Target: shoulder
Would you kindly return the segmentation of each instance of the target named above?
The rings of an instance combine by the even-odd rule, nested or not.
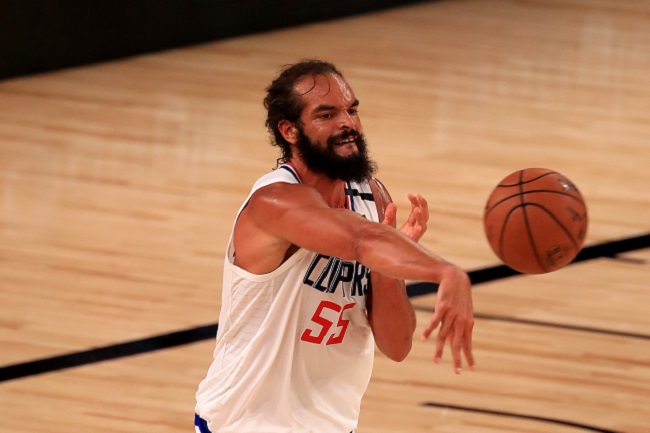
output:
[[[279,214],[307,206],[312,207],[328,207],[322,197],[315,188],[304,184],[276,181],[259,186],[253,190],[247,202],[246,208],[255,210],[255,212],[263,215],[265,219],[272,215],[279,216]]]
[[[300,184],[301,182],[297,174],[289,167],[283,165],[272,171],[264,175],[257,180],[253,186],[252,191],[253,192],[261,188],[274,183],[279,183]]]
[[[270,201],[270,203],[284,197],[291,197],[297,191],[305,189],[300,179],[294,170],[290,166],[282,165],[276,169],[260,177],[254,184],[242,208],[250,208],[251,202],[259,202]]]

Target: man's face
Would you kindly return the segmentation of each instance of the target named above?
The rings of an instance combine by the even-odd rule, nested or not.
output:
[[[299,125],[298,130],[297,149],[298,153],[309,169],[315,172],[324,174],[331,179],[347,181],[362,181],[371,177],[375,171],[375,163],[368,157],[366,144],[363,135],[353,130],[329,138],[326,144],[313,143],[306,135]],[[336,151],[340,141],[353,138],[356,151],[346,156],[339,155]]]
[[[341,77],[332,74],[305,77],[296,84],[295,90],[302,97],[304,106],[298,127],[297,151],[310,169],[325,174],[332,179],[351,180],[365,180],[374,173],[375,163],[368,158],[366,145],[362,132],[362,128],[358,113],[358,102],[349,86]]]

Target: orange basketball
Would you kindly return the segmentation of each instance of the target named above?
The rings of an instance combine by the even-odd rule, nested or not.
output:
[[[490,195],[484,211],[484,225],[485,233],[492,249],[504,264],[517,271],[528,274],[538,274],[551,272],[559,269],[570,263],[577,256],[583,245],[587,231],[588,221],[586,205],[582,196],[577,187],[565,176],[555,171],[542,168],[527,168],[512,173],[503,179],[494,189]]]

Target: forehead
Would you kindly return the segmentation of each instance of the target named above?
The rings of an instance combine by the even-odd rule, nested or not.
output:
[[[294,87],[295,91],[303,101],[307,110],[311,106],[327,105],[338,106],[348,108],[356,99],[354,93],[346,81],[341,77],[335,74],[329,74],[306,76],[297,81]]]

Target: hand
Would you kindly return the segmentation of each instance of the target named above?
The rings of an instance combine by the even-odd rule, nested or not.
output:
[[[427,229],[427,223],[429,218],[428,205],[426,200],[420,195],[415,196],[411,194],[407,194],[411,204],[412,208],[407,220],[401,227],[400,231],[405,235],[416,242],[418,242]],[[392,203],[387,205],[382,223],[396,227],[396,206]]]
[[[411,194],[408,194],[408,198],[411,203],[412,208],[407,220],[400,228],[401,232],[414,241],[418,242],[427,229],[427,223],[429,218],[428,205],[427,201],[420,195],[415,196]]]
[[[450,340],[454,369],[457,375],[462,372],[462,354],[464,354],[470,370],[475,370],[475,363],[472,351],[472,334],[474,322],[470,280],[467,274],[463,271],[455,267],[446,272],[439,285],[434,315],[420,336],[424,340],[428,338],[434,329],[441,325],[436,340],[436,348],[434,358],[435,363],[440,363],[444,347],[445,341]]]

